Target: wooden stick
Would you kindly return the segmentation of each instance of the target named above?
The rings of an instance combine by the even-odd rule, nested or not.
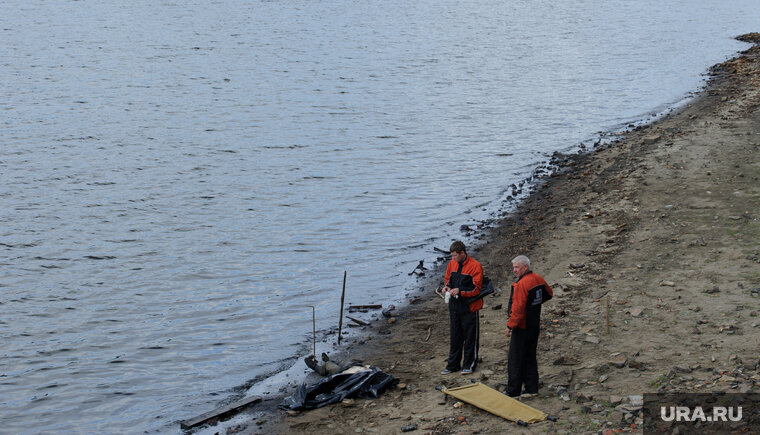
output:
[[[346,316],[347,318],[360,325],[364,326],[368,326],[370,324],[367,322],[365,322],[354,318],[350,316]]]
[[[374,304],[372,305],[350,305],[349,307],[350,311],[352,309],[378,309],[382,308],[382,305],[378,304]]]
[[[316,359],[316,324],[315,311],[315,307],[310,305],[308,306],[311,307],[313,311],[313,346],[314,352],[313,354]]]
[[[429,327],[427,331],[427,335],[424,341],[427,342],[429,339],[431,335],[431,327]]]
[[[338,341],[337,339],[338,345],[339,345],[341,341],[342,325],[343,319],[343,313],[344,303],[346,284],[346,277],[347,273],[348,272],[344,271],[344,275],[342,293],[341,297],[340,310],[339,324]]]
[[[242,399],[233,403],[203,414],[197,417],[187,420],[181,421],[180,425],[182,429],[188,429],[202,424],[214,418],[223,418],[241,410],[251,404],[259,402],[263,399],[254,396]]]

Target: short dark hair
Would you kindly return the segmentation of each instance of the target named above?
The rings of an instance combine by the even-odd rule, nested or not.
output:
[[[452,243],[450,247],[450,252],[466,252],[466,248],[465,245],[462,241],[457,240]]]

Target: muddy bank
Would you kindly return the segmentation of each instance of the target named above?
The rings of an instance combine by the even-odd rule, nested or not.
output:
[[[474,375],[440,375],[448,353],[448,312],[434,291],[441,278],[435,277],[416,294],[423,297],[389,322],[381,316],[363,340],[347,345],[350,355],[400,378],[400,387],[375,400],[357,400],[308,412],[257,414],[253,424],[229,429],[241,433],[400,433],[402,427],[414,424],[422,433],[513,433],[521,430],[513,424],[467,405],[455,408],[451,400],[445,404],[435,386],[460,386],[474,378],[495,388],[506,381],[508,339],[504,335],[509,286],[512,282],[510,261],[516,254],[528,254],[536,271],[555,287],[555,298],[544,307],[538,357],[542,386],[539,396],[528,400],[530,405],[559,417],[560,421],[534,424],[526,432],[595,433],[602,430],[640,431],[639,398],[643,393],[662,391],[758,391],[760,259],[760,161],[760,48],[756,45],[739,56],[712,68],[708,87],[688,105],[654,123],[625,132],[617,142],[588,153],[558,158],[561,168],[545,176],[543,184],[518,206],[518,210],[484,235],[485,244],[469,253],[478,259],[503,293],[487,298],[481,314],[481,361]],[[278,400],[271,400],[256,412],[271,411]],[[751,42],[760,42],[756,33]]]

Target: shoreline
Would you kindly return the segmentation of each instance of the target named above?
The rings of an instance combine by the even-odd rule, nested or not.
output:
[[[530,426],[529,431],[596,432],[605,428],[640,431],[638,415],[619,408],[631,402],[627,396],[662,391],[757,391],[758,361],[745,344],[760,340],[756,308],[749,291],[760,286],[760,275],[749,272],[759,253],[751,251],[760,237],[759,206],[757,153],[760,141],[759,36],[754,33],[755,46],[714,67],[705,87],[689,102],[625,133],[617,140],[581,154],[555,155],[561,167],[542,179],[514,211],[477,237],[480,243],[469,253],[480,262],[501,293],[486,299],[481,315],[481,361],[473,376],[439,375],[448,352],[448,320],[445,306],[434,293],[445,262],[437,263],[409,296],[423,299],[399,310],[392,325],[381,316],[361,339],[354,337],[334,359],[348,363],[348,356],[379,367],[400,379],[401,387],[373,400],[361,400],[288,415],[275,409],[282,397],[271,397],[245,413],[252,423],[228,428],[228,433],[399,433],[401,427],[413,423],[425,433],[519,432],[513,424],[469,406],[454,409],[433,387],[463,385],[471,377],[493,387],[505,382],[507,338],[503,335],[511,276],[510,261],[517,253],[530,256],[535,270],[555,288],[555,299],[544,306],[539,350],[540,394],[528,404],[561,418],[557,423],[543,422]],[[611,301],[609,334],[604,320],[603,303]],[[730,321],[735,315],[745,320],[746,326]]]

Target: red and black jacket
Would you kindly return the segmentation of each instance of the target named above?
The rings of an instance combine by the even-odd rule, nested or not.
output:
[[[460,292],[460,297],[451,299],[449,303],[449,309],[464,312],[475,312],[481,309],[483,305],[482,298],[469,304],[462,300],[462,296],[466,298],[477,296],[480,292],[483,282],[483,270],[481,264],[468,255],[462,264],[452,259],[448,264],[445,276],[445,283],[451,288],[459,288]]]
[[[553,292],[551,288],[541,276],[529,270],[512,285],[508,309],[509,318],[507,326],[512,329],[516,328],[523,329],[538,329],[540,325],[540,321],[541,305],[553,297]]]

